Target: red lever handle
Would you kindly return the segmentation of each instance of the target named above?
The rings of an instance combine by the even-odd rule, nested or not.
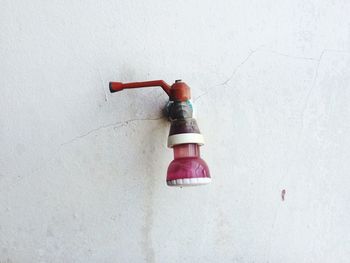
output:
[[[176,80],[174,84],[172,86],[168,85],[165,81],[161,80],[153,80],[155,81],[133,82],[129,83],[115,82],[110,82],[109,85],[110,92],[112,93],[120,91],[124,89],[142,88],[147,87],[153,87],[160,86],[166,92],[170,99],[170,100],[179,101],[186,101],[190,99],[191,97],[190,90],[191,89],[187,86],[188,85],[180,80]]]
[[[136,82],[127,83],[117,82],[110,82],[109,84],[109,88],[111,93],[120,91],[124,89],[142,88],[147,87],[153,87],[160,86],[166,92],[169,97],[171,96],[170,93],[171,86],[166,83],[165,81],[161,80],[153,80],[155,81]]]

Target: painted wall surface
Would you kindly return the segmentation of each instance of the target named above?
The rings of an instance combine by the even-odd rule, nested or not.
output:
[[[349,262],[350,251],[350,1],[291,1],[112,1],[37,1],[2,0],[0,12],[0,262],[213,262],[338,262]],[[166,167],[172,159],[172,150],[165,148],[169,125],[161,111],[168,98],[159,88],[109,94],[108,81],[137,81],[163,79],[171,83],[176,79],[184,79],[192,88],[200,128],[207,141],[201,154],[210,166],[213,183],[204,187],[178,189],[165,186]]]

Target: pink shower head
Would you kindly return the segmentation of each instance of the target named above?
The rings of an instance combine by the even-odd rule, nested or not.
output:
[[[190,143],[188,144],[181,144],[173,146],[174,154],[174,160],[170,164],[168,168],[167,175],[167,184],[170,186],[190,186],[206,184],[211,182],[209,170],[207,165],[204,160],[200,158],[200,152],[199,145]]]

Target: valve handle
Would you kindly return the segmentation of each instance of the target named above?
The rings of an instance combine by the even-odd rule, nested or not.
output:
[[[169,84],[162,80],[152,80],[154,81],[134,82],[127,83],[117,82],[110,82],[109,85],[110,92],[112,93],[120,91],[124,89],[129,89],[149,87],[153,87],[160,86],[166,93],[169,97],[170,100],[177,101],[186,101],[190,99],[191,98],[190,89],[188,85],[180,80],[176,80],[174,84],[170,86]]]
[[[170,91],[171,87],[165,81],[161,80],[154,80],[154,81],[134,82],[129,83],[115,82],[110,82],[109,85],[110,92],[112,93],[120,91],[124,89],[142,88],[147,87],[153,87],[160,86],[170,97]]]

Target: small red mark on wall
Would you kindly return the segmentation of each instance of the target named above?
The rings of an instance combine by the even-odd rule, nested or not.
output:
[[[283,202],[285,199],[286,190],[284,188],[281,192],[281,198]]]

